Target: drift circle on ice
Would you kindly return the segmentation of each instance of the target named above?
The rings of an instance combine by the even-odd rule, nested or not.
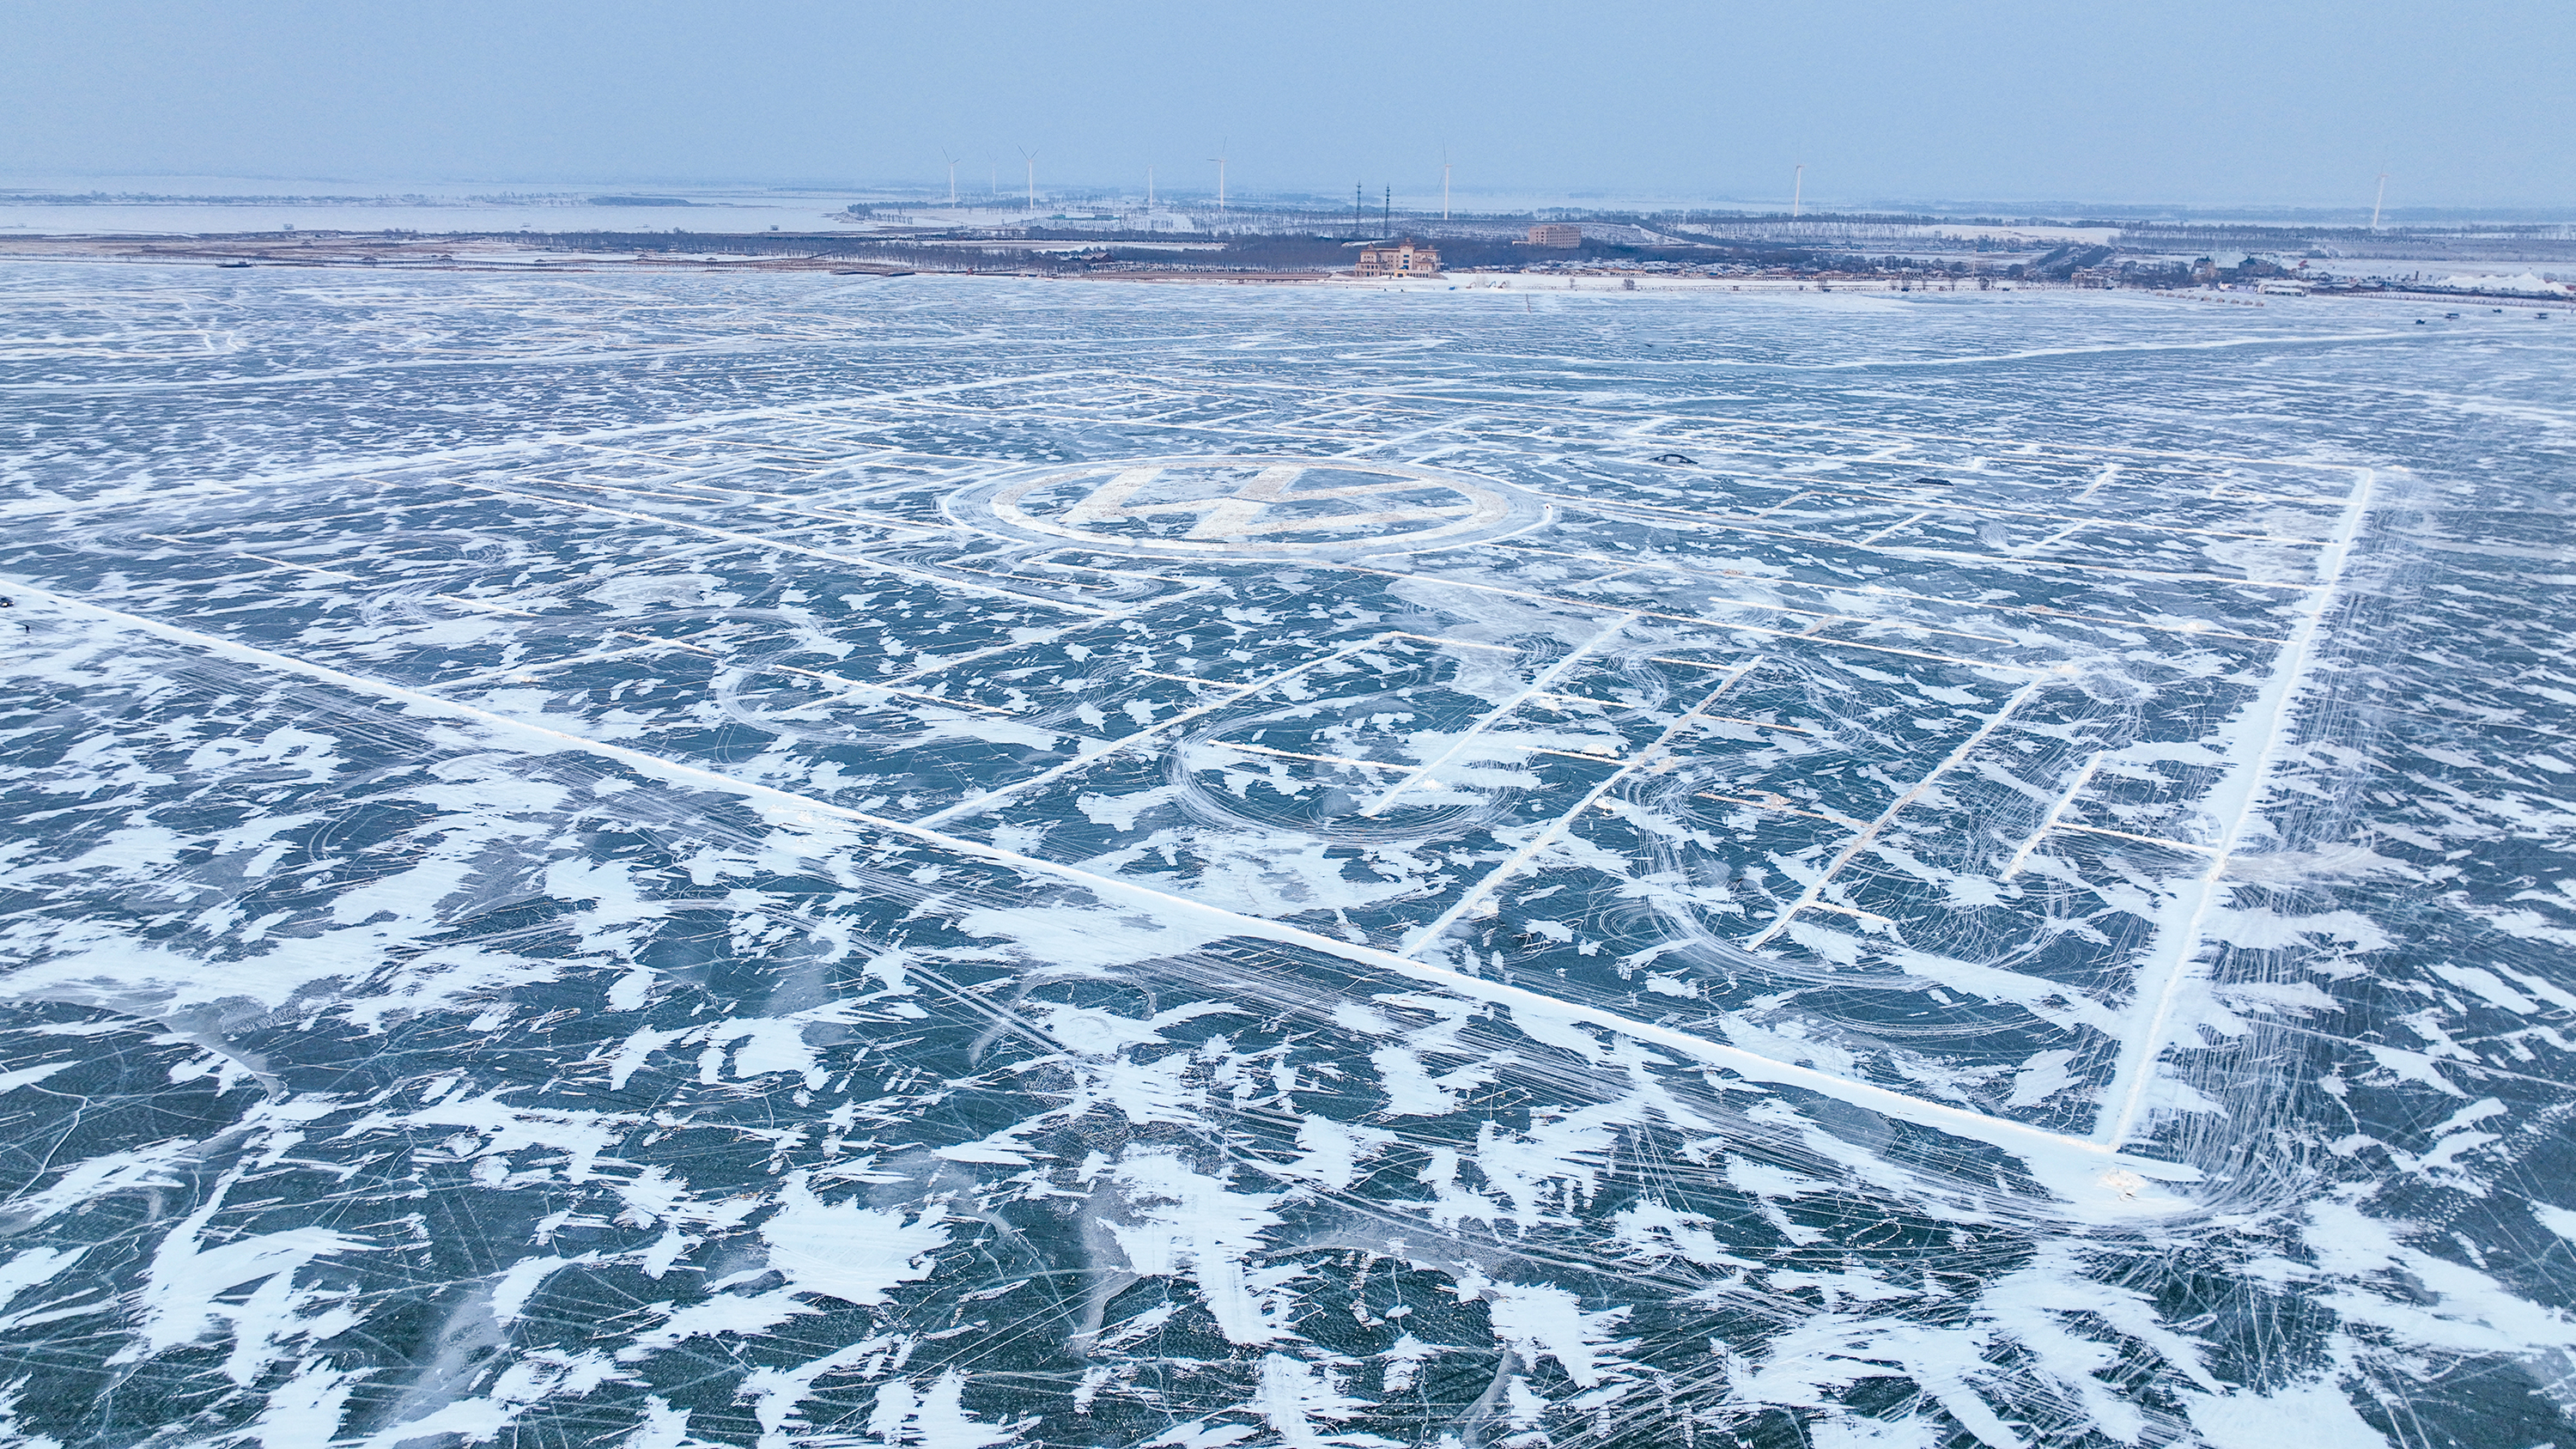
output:
[[[1546,519],[1547,505],[1533,494],[1492,480],[1412,465],[1343,458],[1178,456],[1115,460],[1014,472],[953,494],[947,510],[961,524],[1006,536],[1134,553],[1198,556],[1351,556],[1453,547],[1521,531]]]

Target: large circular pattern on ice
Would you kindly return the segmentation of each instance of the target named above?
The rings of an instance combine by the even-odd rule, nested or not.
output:
[[[947,510],[965,526],[1016,538],[1134,553],[1204,557],[1357,556],[1457,546],[1521,531],[1546,519],[1546,504],[1534,495],[1492,480],[1418,466],[1342,458],[1177,456],[1116,460],[1015,472],[952,494]]]

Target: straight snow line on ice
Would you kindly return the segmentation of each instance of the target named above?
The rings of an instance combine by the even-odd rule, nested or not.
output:
[[[674,491],[685,486],[718,489],[721,485],[701,484],[689,479],[653,479],[661,487],[634,487],[560,478],[536,479],[544,486],[573,489],[613,496],[648,509],[654,499],[707,507],[756,509],[814,521],[788,526],[800,531],[834,527],[868,527],[931,535],[953,532],[949,527],[844,513],[821,513],[766,499],[793,497],[745,489],[723,489],[744,496],[733,500]],[[659,458],[635,449],[618,449],[602,444],[584,444],[598,451]],[[738,465],[737,471],[747,471],[776,465],[757,460]]]
[[[2038,348],[2009,352],[1930,358],[1871,358],[1829,363],[1785,363],[1728,358],[1672,360],[1615,357],[1584,360],[1607,371],[1644,369],[1654,371],[1725,368],[1749,372],[1822,373],[1895,369],[1969,368],[2030,361],[2150,353],[2222,351],[2247,348],[2317,346],[2384,340],[2416,340],[2416,334],[2395,331],[2251,336],[2180,342],[2155,342],[2057,348]],[[1874,296],[1855,293],[1855,297],[1876,301]],[[1496,355],[1489,352],[1458,357]]]
[[[1568,402],[1562,394],[1524,386],[1432,380],[1359,386],[1307,385],[1244,376],[1229,380],[1229,386],[1241,391],[1290,392],[1302,397],[1360,397],[1407,402],[1426,409],[1435,406],[1462,407],[1457,390],[1473,386],[1472,405],[1490,406],[1499,398],[1508,401],[1508,411],[1531,419],[1554,413],[1587,418],[1614,414],[1633,421],[1631,409]],[[1928,443],[1984,448],[1993,446],[1992,438],[1927,431],[1906,431],[1841,422],[1815,423],[1776,419],[1666,418],[1658,425],[1699,430],[1655,435],[1689,443],[1724,446],[1726,439],[1784,434],[1835,434],[1862,442],[1883,439],[1892,447],[1909,448]],[[2202,463],[2241,464],[2314,470],[2351,471],[2353,464],[2312,458],[2284,458],[2106,444],[2025,443],[2013,457],[2045,460],[2052,458],[2087,459],[2150,458]],[[1488,435],[1534,441],[1547,435],[1527,427],[1520,430],[1496,429]]]
[[[2133,617],[2029,605],[2009,605],[1987,600],[1943,597],[1873,584],[1861,585],[1808,585],[1812,593],[1857,595],[1875,599],[1903,599],[1951,608],[2098,624],[2206,638],[2229,639],[2278,644],[2276,637],[2244,634],[2210,627],[2203,621],[2167,623]],[[1917,618],[1846,614],[1837,616],[1890,622],[1917,633],[1969,639],[1985,643],[2008,645],[2018,642],[2008,637],[1946,627]],[[1734,576],[1720,568],[1662,556],[1649,564],[1627,564],[1621,571],[1694,575],[1714,579]],[[1824,616],[1824,610],[1711,596],[1706,601],[1712,605],[1803,616]],[[1517,542],[1501,542],[1493,547],[1596,564],[1612,561],[1601,554],[1548,549]]]
[[[1515,711],[1531,699],[1547,692],[1548,687],[1587,654],[1604,644],[1638,620],[1639,615],[1629,611],[1598,631],[1593,637],[1555,662],[1506,702],[1477,719],[1441,753],[1387,789],[1360,814],[1372,818],[1382,813],[1395,799],[1445,765],[1491,724]]]
[[[1702,712],[1767,660],[1760,655],[1740,667],[1576,803],[1552,821],[1516,853],[1479,879],[1448,911],[1413,933],[1400,954],[1408,957],[1438,942],[1456,923],[1553,844],[1623,778],[1659,760],[1672,740],[1702,717]]]
[[[2249,726],[2263,728],[2262,745],[2227,785],[2242,793],[2215,846],[2209,868],[2177,897],[2191,903],[2181,927],[2160,940],[2137,974],[2139,1013],[2124,1036],[2092,1140],[2114,1151],[2135,1129],[2165,1043],[2173,1007],[2200,951],[2203,928],[2221,890],[2220,879],[2268,789],[2271,764],[2286,744],[2311,663],[2312,651],[2373,498],[2376,470],[2363,470],[2319,573],[2326,582],[2282,648],[2264,688],[2240,718],[2239,730]]]
[[[730,341],[718,343],[658,345],[493,357],[415,358],[349,364],[345,366],[261,375],[129,383],[52,384],[0,384],[0,393],[72,396],[122,395],[324,381],[391,371],[524,365],[528,366],[620,362],[675,356],[722,354],[766,350],[764,341]]]
[[[2106,752],[2096,751],[2077,772],[2072,781],[2053,803],[2034,832],[2009,860],[1998,878],[2009,881],[2017,874],[2029,856],[2059,824],[2065,810],[2090,781]]]
[[[1860,549],[1889,557],[1954,563],[1996,565],[2011,570],[2054,569],[2157,582],[2192,582],[2318,592],[2324,585],[2214,574],[2142,569],[2022,555],[1985,554],[1923,547],[1880,547],[1820,533],[1782,529],[1760,529],[1719,517],[1691,514],[1658,506],[1601,500],[1581,501],[1580,495],[1539,494],[1553,504],[1614,517],[1627,513],[1654,519],[1676,517],[1708,529],[1831,547]],[[2304,546],[2320,546],[2313,540],[2272,540]],[[1653,567],[1642,563],[1633,568]]]
[[[1974,670],[1988,670],[2019,674],[2038,674],[2044,672],[2033,665],[1972,660],[1930,652],[1852,640],[1820,637],[1811,633],[1720,621],[1702,616],[1655,610],[1630,610],[1637,617],[1684,623],[1714,631],[1742,633],[1788,640],[1802,640],[1814,645],[1921,659]],[[1616,606],[1599,601],[1546,594],[1435,573],[1372,568],[1353,563],[1334,566],[1349,572],[1521,598],[1594,613],[1611,612]]]
[[[611,759],[668,783],[724,792],[753,802],[824,814],[971,858],[1078,886],[1107,901],[1199,917],[1236,936],[1305,950],[1419,980],[1507,1010],[1538,1039],[1563,1042],[1580,1027],[1598,1028],[1755,1082],[1808,1091],[2010,1153],[2086,1217],[2158,1212],[2164,1204],[2132,1202],[2137,1185],[2122,1175],[2189,1181],[2198,1174],[2175,1164],[2123,1157],[2095,1143],[1773,1059],[1691,1034],[1261,918],[1248,916],[1146,886],[676,762],[633,748],[595,740],[203,632],[138,616],[13,579],[9,588],[65,609],[203,651],[406,705],[425,713],[470,721]]]
[[[691,531],[742,545],[799,554],[860,569],[991,594],[1021,602],[1039,604],[1066,611],[1105,615],[1115,612],[1095,605],[1062,601],[924,571],[751,534],[568,499],[557,499],[467,480],[444,480],[457,487],[540,504],[599,513],[619,518]]]
[[[1384,644],[1389,634],[1379,634],[1235,688],[1232,692],[1178,713],[1165,720],[1074,759],[914,820],[913,825],[929,829],[953,820],[982,813],[1000,800],[1082,769],[1141,742],[1161,736],[1172,728],[1274,687],[1302,673]]]
[[[1748,949],[1758,949],[1784,931],[1798,912],[1817,903],[1838,872],[1872,843],[1886,826],[2003,724],[2036,691],[2052,681],[2046,677],[2030,681],[2009,698],[1997,712],[1888,807],[1883,813],[1840,851],[1819,876],[1761,932],[1745,944]]]
[[[681,419],[568,432],[540,433],[502,441],[417,453],[394,459],[372,458],[246,478],[225,483],[177,484],[176,488],[205,487],[239,491],[335,479],[362,478],[371,473],[410,472],[442,464],[464,463],[488,457],[503,457],[545,448],[593,444],[596,440],[681,433],[739,423],[818,419],[836,413],[887,403],[901,403],[952,392],[1027,385],[1102,374],[1104,368],[1084,367],[970,382],[935,385],[860,396],[693,415]],[[40,511],[71,512],[115,506],[109,499],[80,499],[66,508]],[[852,452],[881,456],[909,456],[909,450],[874,447]]]

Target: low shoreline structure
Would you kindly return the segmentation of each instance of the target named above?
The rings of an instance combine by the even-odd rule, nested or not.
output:
[[[88,235],[0,236],[0,261],[67,261],[209,266],[230,269],[343,269],[534,274],[596,274],[609,272],[800,273],[844,277],[996,277],[1198,285],[1332,285],[1338,288],[1547,291],[1626,291],[1789,290],[1856,293],[2082,291],[2157,294],[2259,307],[2282,296],[2339,297],[2563,309],[2576,307],[2576,292],[2515,290],[2302,277],[2298,285],[2099,274],[2062,279],[1933,265],[1641,264],[1619,260],[1542,260],[1520,265],[1468,266],[1426,276],[1360,277],[1349,267],[1288,268],[1116,260],[1104,250],[1059,255],[960,248],[927,256],[876,257],[836,244],[796,250],[805,238],[775,234],[657,236],[653,248],[582,248],[573,234],[383,236],[371,233],[296,232],[153,237]]]

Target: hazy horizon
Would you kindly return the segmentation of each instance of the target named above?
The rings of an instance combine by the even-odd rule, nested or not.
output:
[[[0,170],[0,202],[26,206],[35,195],[62,199],[47,206],[126,205],[162,208],[268,203],[292,206],[537,204],[545,206],[622,196],[688,198],[689,230],[724,231],[727,211],[763,213],[742,226],[765,230],[770,208],[819,202],[934,207],[944,204],[943,185],[905,177],[736,179],[683,176],[380,178],[358,176],[26,175]],[[2372,210],[2369,199],[2344,204],[2182,203],[2149,198],[1809,196],[1803,210],[1811,218],[1912,215],[1967,223],[2088,224],[2192,223],[2339,227],[2364,225]],[[1543,213],[1637,215],[1698,211],[1762,216],[1787,210],[1777,199],[1718,194],[1658,194],[1641,189],[1458,187],[1451,208],[1462,221]],[[2559,224],[2576,221],[2576,199],[2561,205],[2385,205],[2384,227]],[[1050,182],[1041,174],[1037,188],[1040,207],[1134,205],[1144,196],[1143,184]],[[1235,188],[1229,194],[1246,217],[1331,207],[1347,216],[1351,201],[1325,192]],[[1189,212],[1212,208],[1214,188],[1158,183],[1161,204]],[[1392,206],[1400,219],[1440,214],[1437,184],[1426,190],[1395,189]],[[960,177],[959,206],[981,209],[996,200],[1016,214],[1024,192],[1004,186],[996,197]],[[1387,201],[1382,190],[1365,198],[1372,215]]]
[[[2262,18],[2210,3],[2072,18],[2042,28],[1986,9],[1866,6],[1817,17],[1653,3],[1582,25],[1453,5],[1391,15],[1344,5],[1273,15],[1147,4],[1101,19],[1009,4],[961,15],[789,2],[725,14],[656,0],[616,7],[577,2],[533,12],[481,2],[397,13],[293,1],[222,13],[158,0],[110,0],[76,10],[12,3],[0,73],[21,101],[0,124],[0,169],[33,177],[346,178],[350,184],[942,186],[954,155],[961,195],[1024,189],[1023,151],[1037,152],[1039,190],[1156,186],[1177,196],[1212,192],[1220,152],[1235,194],[1396,195],[1418,207],[1438,195],[1444,153],[1457,196],[1602,195],[1785,205],[1802,162],[1807,205],[1862,207],[1949,196],[1961,204],[2366,209],[2383,171],[2391,210],[2564,208],[2576,195],[2560,134],[2576,100],[2576,11],[2510,0],[2435,19],[2397,4],[2276,7]]]

